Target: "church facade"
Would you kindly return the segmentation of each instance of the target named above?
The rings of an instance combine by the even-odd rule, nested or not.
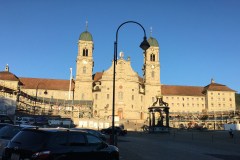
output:
[[[211,83],[205,86],[187,86],[165,85],[160,83],[160,50],[158,42],[155,38],[151,37],[148,40],[150,48],[143,53],[143,77],[139,76],[137,72],[132,69],[130,57],[126,58],[122,52],[117,61],[116,69],[115,100],[115,114],[119,119],[136,120],[146,120],[148,116],[148,109],[156,100],[156,96],[162,96],[163,100],[168,103],[170,110],[170,114],[179,113],[199,113],[206,112],[229,111],[235,111],[236,107],[235,98],[235,91],[225,85],[216,83],[212,79]],[[94,53],[94,43],[93,38],[90,32],[86,31],[80,34],[78,45],[78,53],[76,61],[76,75],[74,80],[45,79],[41,78],[18,77],[10,72],[7,65],[5,71],[0,72],[0,88],[8,88],[14,91],[20,90],[25,94],[36,98],[45,99],[45,102],[54,102],[51,107],[65,107],[65,102],[71,102],[72,110],[78,110],[79,117],[96,117],[104,119],[111,117],[112,113],[113,89],[113,63],[106,71],[93,73],[94,63],[93,55]],[[31,104],[35,100],[27,100]],[[25,100],[20,95],[20,100]],[[46,89],[48,94],[44,94]]]
[[[152,37],[147,40],[150,44],[150,48],[143,54],[144,62],[143,66],[144,78],[140,77],[131,67],[131,62],[130,58],[124,59],[123,53],[120,54],[120,57],[117,61],[116,69],[115,100],[115,108],[116,112],[115,115],[122,119],[144,119],[147,115],[148,107],[156,100],[155,97],[161,93],[160,76],[159,47],[158,42]],[[93,39],[91,34],[87,31],[84,31],[80,36],[78,44],[78,52],[76,68],[76,72],[75,89],[74,98],[81,100],[88,100],[93,101],[92,111],[94,116],[103,117],[107,117],[112,114],[113,86],[113,62],[110,68],[102,72],[98,72],[93,75],[92,73],[94,61],[93,58]]]

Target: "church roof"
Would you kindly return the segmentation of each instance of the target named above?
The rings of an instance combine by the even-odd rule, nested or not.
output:
[[[90,32],[86,31],[82,33],[81,34],[79,38],[79,40],[88,41],[93,41],[93,38]]]
[[[3,80],[15,81],[19,81],[19,78],[15,75],[12,73],[8,71],[1,71],[0,74],[0,79]]]
[[[156,39],[152,37],[151,36],[148,40],[148,42],[150,45],[151,46],[155,47],[159,47],[158,41]]]
[[[93,81],[95,81],[93,82],[98,81],[102,78],[103,72],[96,72],[93,76]]]
[[[189,96],[204,96],[202,92],[203,91],[203,87],[195,86],[184,86],[168,85],[162,85],[161,88],[162,95],[172,95]]]
[[[23,78],[21,77],[20,79],[23,84],[22,88],[25,89],[37,89],[37,85],[38,87],[38,89],[56,90],[58,90],[69,91],[69,80],[53,79],[34,78]],[[74,82],[72,80],[71,90],[73,90],[74,86]]]

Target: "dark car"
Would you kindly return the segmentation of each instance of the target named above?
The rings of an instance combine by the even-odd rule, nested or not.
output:
[[[8,124],[10,125],[7,125],[1,128],[0,131],[0,157],[2,157],[2,154],[4,149],[7,145],[10,140],[19,132],[20,132],[21,129],[29,127],[33,127],[35,126],[25,125],[14,125]]]
[[[9,123],[0,123],[0,129],[5,126],[9,125],[13,125]]]
[[[48,124],[48,118],[44,116],[37,116],[39,117],[35,117],[35,124],[33,125],[42,126],[47,126]]]
[[[0,123],[5,123],[14,124],[13,120],[7,115],[0,114]]]
[[[125,136],[127,134],[127,130],[125,130],[120,127],[115,126],[114,129],[115,134],[121,136]],[[112,135],[112,127],[107,128],[103,129],[102,128],[101,133],[110,135],[111,133]]]
[[[87,128],[72,128],[72,130],[76,130],[85,131],[98,137],[104,141],[105,143],[107,140],[107,136],[99,131]]]
[[[87,160],[119,160],[119,152],[117,147],[109,145],[104,142],[99,138],[87,132],[81,131],[76,131],[64,128],[56,129],[58,128],[40,128],[36,129],[24,129],[21,131],[10,141],[5,149],[3,156],[3,160],[11,159],[18,160],[23,159],[40,160],[76,160],[80,159]]]

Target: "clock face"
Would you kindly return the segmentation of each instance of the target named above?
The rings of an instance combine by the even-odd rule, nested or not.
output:
[[[154,69],[155,67],[156,66],[152,65],[151,68]]]
[[[87,64],[88,62],[85,60],[82,61],[83,64]]]

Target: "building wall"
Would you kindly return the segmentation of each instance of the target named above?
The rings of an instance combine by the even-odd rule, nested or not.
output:
[[[206,107],[205,100],[205,96],[188,96],[170,95],[164,95],[163,97],[163,101],[167,102],[169,104],[170,110],[171,113],[182,112],[186,113],[189,112],[202,112],[205,108]]]
[[[17,90],[18,86],[18,81],[5,80],[1,80],[0,78],[0,85],[4,87],[11,88],[9,89]]]
[[[209,111],[235,111],[236,107],[235,96],[235,92],[225,91],[208,91],[206,95],[208,100],[207,103],[208,112]]]

